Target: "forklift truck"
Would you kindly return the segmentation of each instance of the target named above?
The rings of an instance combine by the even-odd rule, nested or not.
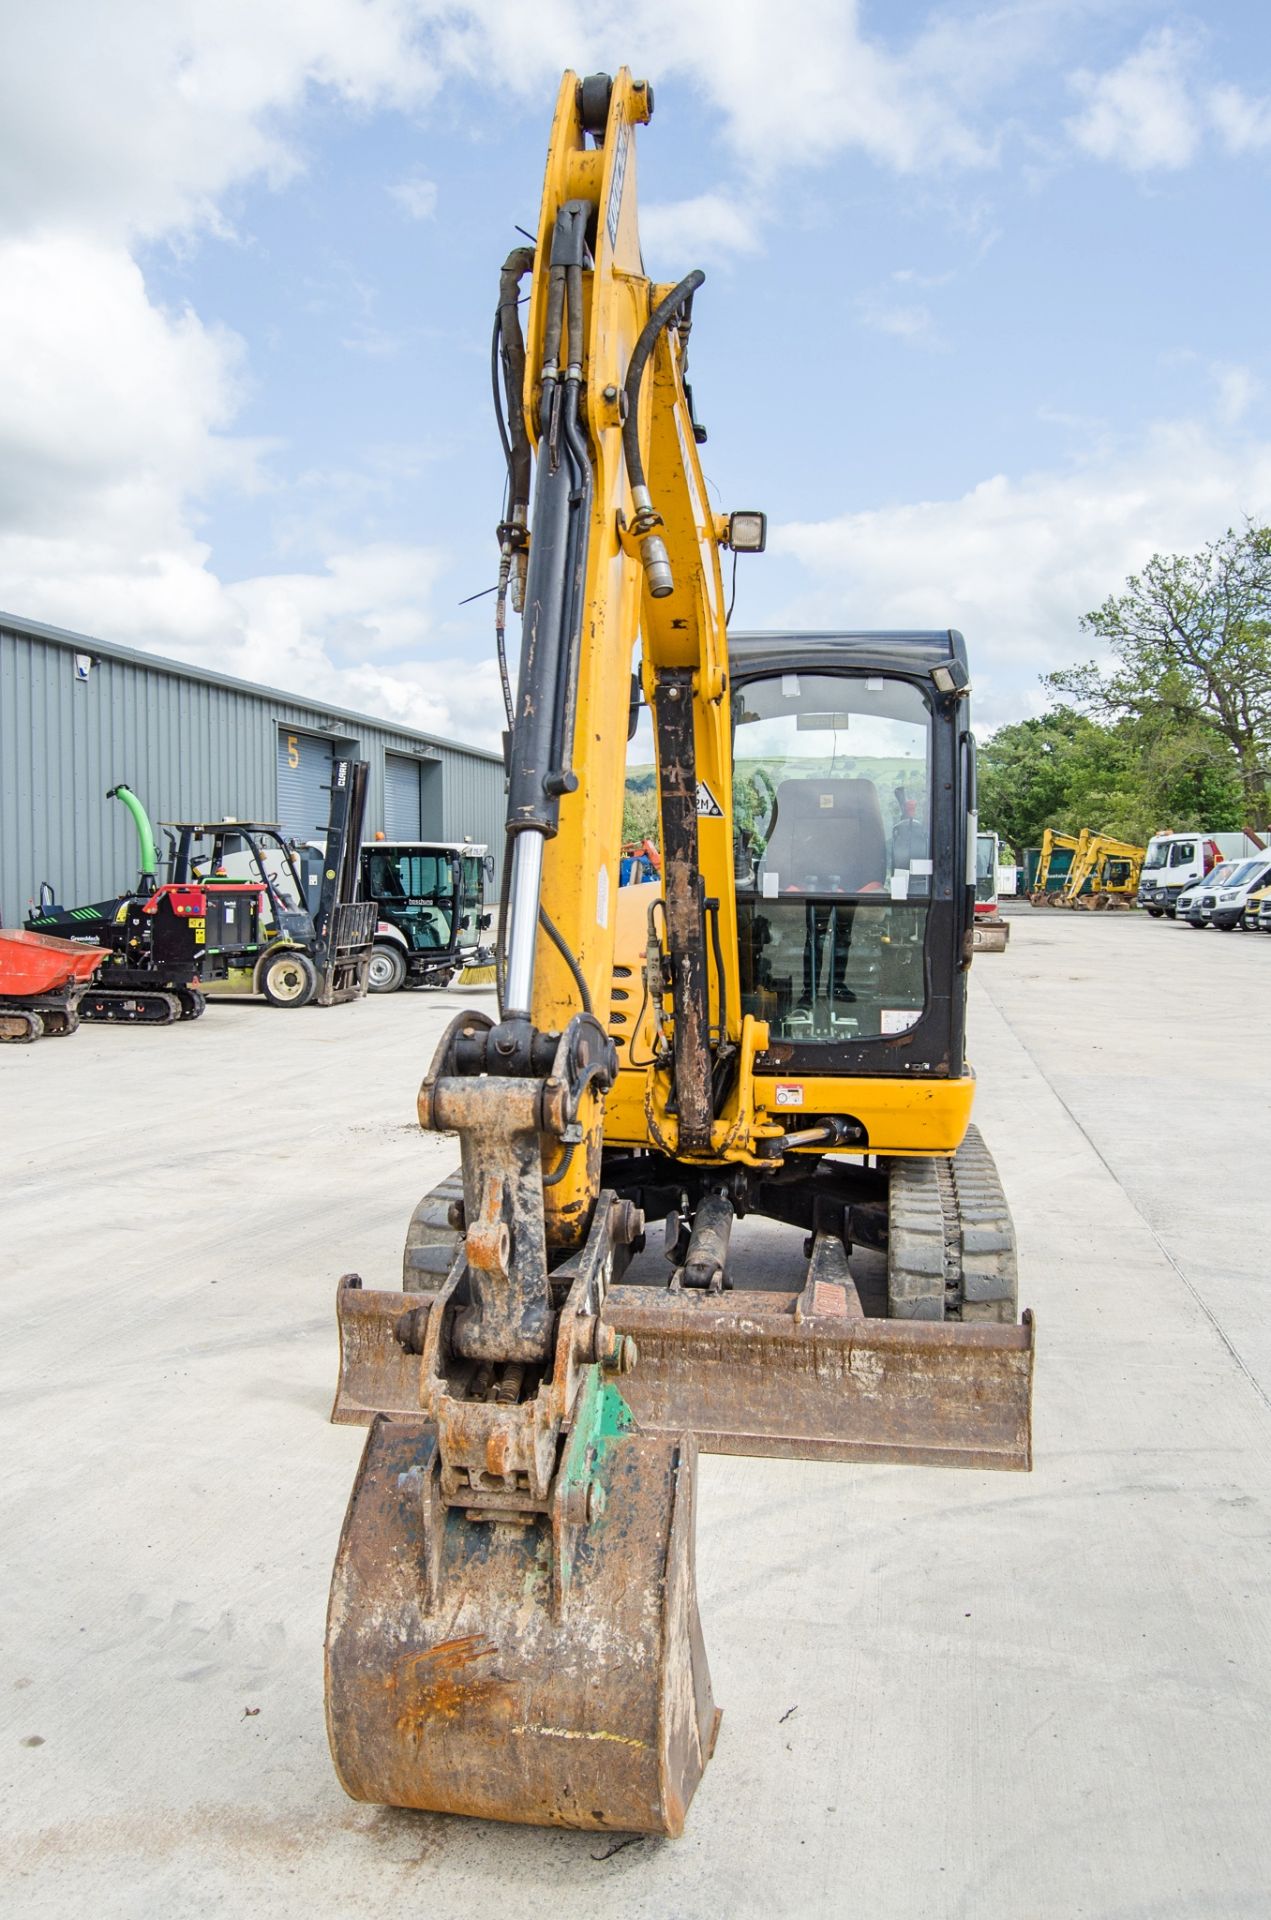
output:
[[[201,893],[203,910],[193,920],[195,939],[201,950],[201,982],[206,992],[225,995],[259,994],[276,1006],[333,1005],[366,993],[375,923],[375,904],[358,898],[357,851],[365,809],[367,762],[337,759],[332,766],[331,809],[313,894],[308,898],[297,850],[277,824],[235,820],[164,823],[173,845],[172,885]]]

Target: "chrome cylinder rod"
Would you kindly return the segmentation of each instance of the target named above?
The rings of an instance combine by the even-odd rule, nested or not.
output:
[[[513,861],[508,904],[508,928],[505,942],[506,972],[504,995],[504,1013],[530,1013],[540,898],[544,837],[536,831],[524,831],[515,835],[512,856]]]

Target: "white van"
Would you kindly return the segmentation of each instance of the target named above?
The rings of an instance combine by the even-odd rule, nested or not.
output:
[[[1246,902],[1250,894],[1267,883],[1271,876],[1271,856],[1241,862],[1231,873],[1215,881],[1214,874],[1195,894],[1193,904],[1187,913],[1188,923],[1194,926],[1212,925],[1222,930],[1231,930],[1242,924]]]
[[[1203,893],[1215,891],[1225,884],[1243,862],[1232,860],[1216,865],[1208,875],[1191,883],[1179,893],[1176,904],[1177,917],[1187,921],[1193,908],[1197,906]],[[1204,922],[1197,921],[1198,926]]]

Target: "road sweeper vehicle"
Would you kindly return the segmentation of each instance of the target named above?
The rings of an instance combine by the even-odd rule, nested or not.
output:
[[[718,1728],[695,1593],[696,1451],[1021,1469],[1030,1465],[1031,1317],[1018,1318],[1012,1225],[990,1155],[974,1129],[964,1021],[974,928],[975,764],[964,643],[955,631],[728,634],[720,555],[763,548],[763,515],[715,512],[699,466],[700,429],[686,375],[700,274],[652,286],[643,271],[636,213],[635,133],[652,115],[652,90],[626,73],[563,81],[552,130],[537,239],[504,265],[494,336],[508,468],[499,582],[524,609],[517,692],[509,716],[507,835],[497,1013],[461,1013],[443,1037],[418,1095],[421,1125],[456,1135],[462,1166],[422,1201],[410,1225],[401,1284],[378,1291],[347,1275],[337,1291],[342,1368],[334,1418],[370,1424],[338,1551],[329,1606],[326,1687],[329,1740],[342,1784],[359,1799],[528,1823],[679,1833]],[[659,877],[620,889],[625,744],[645,704],[656,748]],[[729,1237],[750,1212],[787,1224],[797,1284],[739,1285]],[[654,1286],[638,1254],[658,1222],[668,1257]],[[876,1293],[852,1262],[872,1249]]]
[[[375,903],[377,914],[368,983],[371,993],[394,992],[405,986],[441,988],[494,982],[493,950],[485,943],[492,916],[485,911],[485,887],[495,865],[485,846],[470,842],[399,841],[380,837],[362,846],[360,872],[363,897]]]

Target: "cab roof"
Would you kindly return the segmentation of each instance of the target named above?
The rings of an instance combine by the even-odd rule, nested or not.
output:
[[[956,665],[964,682],[968,678],[965,641],[957,629],[933,630],[865,630],[777,632],[735,632],[728,635],[730,670],[736,678],[749,677],[764,668],[813,671],[896,672],[928,678],[933,667]]]

